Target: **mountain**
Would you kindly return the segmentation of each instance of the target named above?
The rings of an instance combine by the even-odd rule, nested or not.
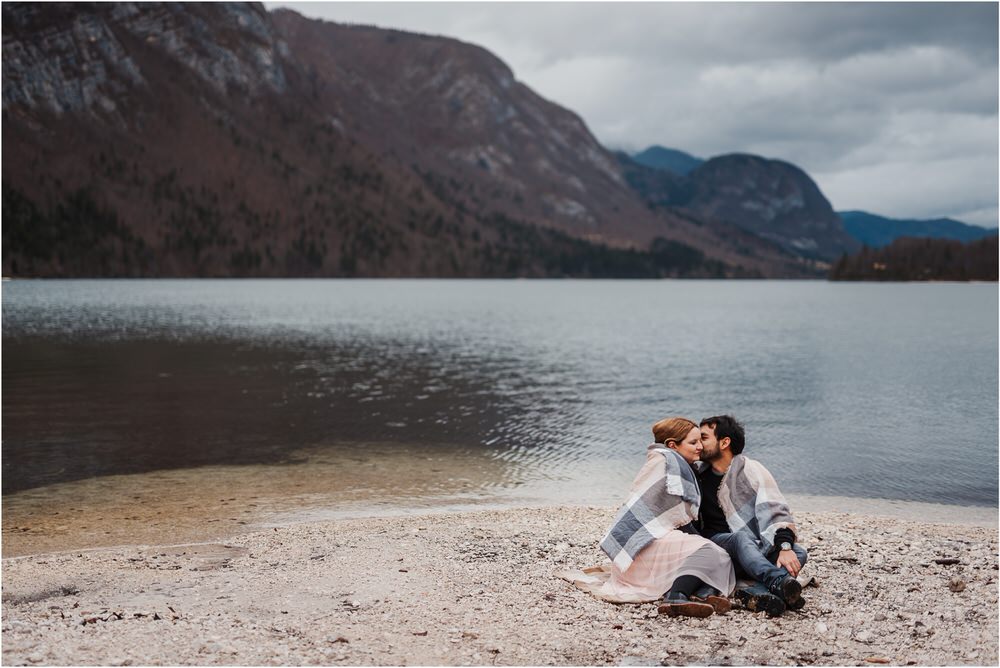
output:
[[[813,180],[801,169],[789,163],[745,154],[731,154],[712,158],[688,175],[693,184],[693,194],[684,207],[703,217],[727,220],[765,239],[772,240],[791,252],[804,256],[829,261],[857,248],[859,244],[846,233],[840,220]]]
[[[686,244],[726,262],[736,260],[716,238],[685,219],[649,210],[626,184],[614,156],[601,146],[577,115],[546,100],[515,79],[509,68],[487,50],[455,40],[361,26],[347,26],[307,19],[290,11],[278,10],[273,17],[295,60],[317,79],[317,104],[332,111],[360,143],[374,148],[380,155],[414,168],[438,197],[459,202],[463,209],[487,216],[498,215],[614,247],[646,249],[655,237]]]
[[[845,231],[842,222],[813,180],[801,169],[789,163],[746,154],[729,154],[710,159],[685,176],[641,166],[621,152],[618,156],[630,186],[652,206],[671,211],[676,215],[685,215],[730,237],[734,227],[757,238],[777,245],[791,255],[825,264],[860,247],[859,243]]]
[[[697,158],[679,150],[656,146],[652,146],[631,156],[632,160],[639,164],[652,168],[668,171],[680,175],[686,175],[702,164],[704,160]]]
[[[767,239],[747,229],[739,223],[729,218],[704,216],[692,210],[688,205],[699,191],[699,183],[689,176],[680,176],[666,170],[656,169],[640,165],[624,152],[619,152],[617,156],[626,181],[636,194],[640,195],[651,210],[668,213],[673,216],[683,218],[725,240],[725,244],[747,258],[766,256],[778,249],[782,256],[773,258],[772,271],[779,276],[792,276],[803,264],[815,272],[827,270],[826,262],[801,254],[796,249],[784,249],[779,242]]]
[[[863,281],[998,281],[998,237],[994,235],[965,243],[952,239],[901,237],[880,248],[863,247],[860,252],[850,256],[844,255],[830,270],[830,280]]]
[[[902,237],[949,239],[965,242],[973,241],[998,235],[998,228],[989,229],[966,224],[949,218],[926,220],[891,219],[862,211],[845,211],[838,213],[847,232],[863,244],[876,248],[887,246],[896,239]]]
[[[577,115],[536,95],[489,51],[452,39],[312,20],[285,9],[269,13],[258,4],[235,3],[3,3],[3,274],[24,276],[813,276],[817,268],[778,242],[726,233],[733,222],[700,219],[695,211],[652,205],[631,186],[619,158],[601,147]]]

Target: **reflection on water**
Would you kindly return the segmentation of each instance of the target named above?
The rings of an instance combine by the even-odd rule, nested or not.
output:
[[[852,285],[817,282],[538,281],[191,281],[14,281],[3,285],[3,463],[4,521],[34,489],[41,500],[55,494],[51,485],[79,480],[81,498],[96,493],[102,477],[187,469],[191,480],[215,470],[226,480],[273,476],[272,492],[322,469],[344,504],[343,485],[366,478],[343,462],[375,443],[404,479],[415,453],[490,464],[467,492],[473,500],[538,498],[583,503],[615,503],[643,458],[652,422],[671,413],[693,417],[732,411],[748,426],[748,453],[764,461],[788,492],[995,506],[997,499],[997,287],[993,285]],[[436,497],[432,472],[425,471],[412,496]],[[440,493],[453,499],[464,491],[450,488]]]
[[[458,375],[427,358],[406,356],[401,350],[372,351],[356,346],[329,346],[283,349],[231,342],[122,341],[110,343],[33,341],[5,343],[4,385],[15,389],[4,396],[4,492],[93,476],[215,464],[304,462],[302,448],[355,450],[361,442],[419,443],[431,448],[481,446],[481,436],[492,425],[510,423],[517,408],[500,400],[473,374]]]

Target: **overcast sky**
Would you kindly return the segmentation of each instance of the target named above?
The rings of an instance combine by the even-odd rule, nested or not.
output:
[[[655,144],[680,149],[702,158],[733,152],[747,152],[790,161],[807,170],[837,210],[860,209],[896,218],[950,217],[992,228],[998,221],[998,7],[996,3],[504,3],[266,3],[267,7],[287,6],[307,16],[449,36],[487,48],[512,67],[515,77],[543,96],[578,113],[605,146],[633,151]]]

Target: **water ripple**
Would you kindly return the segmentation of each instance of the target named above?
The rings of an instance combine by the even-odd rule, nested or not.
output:
[[[279,462],[300,457],[291,453],[357,448],[363,442],[475,449],[506,465],[488,485],[539,486],[536,493],[588,496],[595,486],[621,486],[642,461],[653,421],[672,413],[693,418],[731,411],[747,424],[748,453],[765,461],[787,491],[991,505],[997,500],[997,288],[993,285],[845,285],[816,282],[544,281],[43,281],[3,284],[4,493],[70,478],[212,464]],[[943,471],[944,484],[931,488],[925,483],[927,470]],[[958,456],[951,452],[958,432],[966,433]]]

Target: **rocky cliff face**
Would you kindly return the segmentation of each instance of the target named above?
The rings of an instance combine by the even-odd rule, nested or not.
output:
[[[577,115],[545,100],[517,80],[509,68],[487,50],[455,40],[359,26],[346,26],[306,19],[293,12],[281,10],[274,13],[275,23],[297,61],[307,69],[320,106],[333,110],[341,131],[407,164],[416,163],[421,171],[442,182],[460,181],[461,187],[449,193],[470,209],[486,210],[615,246],[645,246],[655,236],[670,236],[670,224],[685,224],[666,216],[653,216],[627,188],[615,157],[601,146]]]
[[[215,8],[197,4],[161,4],[146,6],[135,3],[111,3],[107,5],[12,3],[4,6],[3,71],[3,109],[45,110],[57,116],[72,113],[124,120],[117,105],[142,93],[157,95],[133,54],[140,50],[175,61],[221,96],[237,90],[252,94],[264,89],[282,93],[287,86],[279,56],[287,54],[287,46],[277,39],[268,15],[260,6],[222,3]]]
[[[778,245],[792,255],[825,264],[845,253],[860,247],[812,179],[801,169],[788,163],[745,154],[731,154],[716,157],[697,166],[685,175],[655,163],[651,168],[624,154],[618,155],[629,185],[651,205],[682,215],[690,215],[723,233],[722,227],[738,228],[761,240],[766,240]]]
[[[774,226],[772,217],[761,221],[749,215],[747,210],[729,205],[736,186],[726,179],[719,179],[715,188],[709,183],[715,171],[684,176],[669,170],[642,165],[624,153],[618,153],[618,158],[627,183],[652,209],[686,219],[709,230],[730,248],[738,249],[743,255],[754,257],[771,253],[776,247],[784,251],[784,257],[772,259],[772,267],[777,275],[792,276],[804,263],[818,271],[824,271],[835,250],[817,254],[817,244],[795,244],[799,237],[788,238],[787,234],[801,235],[803,229],[794,221],[784,227]],[[753,198],[756,209],[779,208],[785,205],[785,194],[750,189],[746,196]],[[762,183],[771,183],[773,179],[771,161],[749,156],[763,165]],[[826,213],[820,208],[798,212],[801,220],[811,221],[818,211],[821,218]],[[805,187],[819,191],[808,177],[803,174]],[[727,157],[714,159],[726,162]]]
[[[455,40],[313,21],[285,10],[272,14],[246,3],[3,4],[3,95],[4,273],[18,275],[269,276],[808,275],[812,269],[775,244],[761,240],[739,245],[691,212],[651,206],[630,187],[621,164],[597,143],[579,117],[537,96],[487,51]]]
[[[788,163],[745,154],[734,154],[712,158],[689,174],[691,185],[690,197],[682,203],[685,208],[702,217],[730,222],[799,255],[828,261],[859,248],[858,242],[846,232],[840,219],[814,182],[804,171]]]

